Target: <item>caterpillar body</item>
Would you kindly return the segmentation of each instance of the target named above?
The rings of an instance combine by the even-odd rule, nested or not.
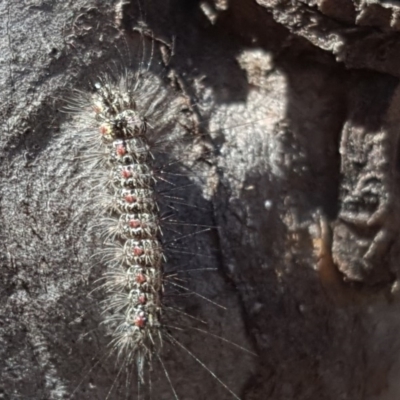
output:
[[[197,355],[187,348],[176,335],[190,329],[235,345],[228,340],[204,329],[195,327],[197,318],[184,310],[194,302],[186,297],[193,295],[220,308],[219,304],[204,295],[204,290],[191,290],[186,283],[191,264],[196,258],[194,271],[207,270],[209,256],[200,254],[202,260],[182,243],[182,238],[197,238],[200,232],[214,230],[209,224],[189,223],[186,217],[181,218],[176,207],[197,207],[190,204],[192,183],[176,183],[188,174],[181,168],[187,153],[186,143],[194,144],[192,132],[182,129],[182,120],[186,112],[186,100],[174,90],[162,88],[165,84],[151,72],[139,69],[136,73],[124,71],[122,75],[104,74],[96,80],[92,94],[79,91],[69,100],[68,111],[78,114],[75,124],[82,128],[76,130],[82,145],[82,157],[88,160],[84,167],[86,177],[89,181],[89,206],[96,216],[91,228],[91,232],[103,231],[104,247],[94,252],[100,256],[100,263],[107,266],[100,287],[103,319],[102,324],[111,338],[109,355],[116,353],[119,373],[124,369],[128,370],[126,380],[147,389],[135,388],[146,391],[154,378],[154,364],[160,365],[175,400],[180,398],[168,373],[165,355],[169,348],[185,352],[219,384],[233,398],[239,398]],[[106,398],[112,398],[112,386]],[[201,215],[205,212],[201,209],[196,212]],[[125,389],[130,396],[132,389]],[[167,229],[170,223],[174,229]],[[206,249],[212,255],[213,249]]]
[[[159,211],[154,190],[155,180],[152,170],[152,156],[146,135],[148,130],[147,120],[138,113],[136,104],[130,93],[116,93],[108,83],[97,83],[93,101],[96,118],[100,125],[101,142],[109,154],[107,163],[110,168],[110,183],[113,200],[110,208],[114,217],[114,236],[121,242],[122,250],[119,265],[109,271],[105,285],[109,296],[107,303],[118,310],[105,321],[113,326],[113,339],[119,352],[129,353],[131,359],[135,360],[139,375],[143,382],[143,366],[161,344],[160,326],[161,311],[162,265],[165,258],[160,240]]]
[[[111,347],[126,366],[135,365],[141,385],[146,382],[145,376],[153,362],[153,356],[159,357],[163,341],[162,304],[162,294],[164,286],[164,266],[166,262],[165,250],[162,241],[161,215],[162,211],[159,202],[162,183],[171,184],[155,166],[155,158],[160,159],[169,147],[179,145],[174,135],[175,117],[183,100],[171,92],[157,89],[154,76],[149,77],[146,71],[140,71],[135,75],[126,71],[122,77],[114,77],[109,74],[101,76],[94,85],[94,94],[77,91],[75,96],[70,99],[67,111],[79,113],[78,121],[83,125],[83,132],[79,131],[80,140],[86,142],[83,158],[89,159],[85,167],[86,173],[92,187],[89,203],[92,209],[99,208],[91,230],[103,230],[104,248],[97,252],[108,267],[103,277],[101,287],[104,298],[102,302],[103,323],[111,335]],[[167,140],[156,131],[168,130]]]

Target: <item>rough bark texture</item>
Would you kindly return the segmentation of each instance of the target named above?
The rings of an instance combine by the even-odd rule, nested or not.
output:
[[[169,73],[170,80],[192,103],[193,132],[198,132],[191,160],[201,183],[188,190],[187,201],[203,208],[202,223],[218,225],[218,234],[207,235],[195,246],[218,250],[207,266],[218,268],[219,274],[211,279],[204,274],[194,279],[196,290],[228,308],[223,314],[204,301],[189,301],[190,314],[208,320],[209,331],[254,350],[259,357],[250,357],[209,335],[184,334],[182,341],[242,399],[301,400],[309,399],[392,400],[400,397],[399,239],[400,127],[400,39],[400,3],[369,0],[221,0],[206,2],[179,0],[141,2],[1,0],[0,80],[1,238],[0,323],[0,398],[7,399],[105,399],[115,381],[109,399],[137,398],[135,377],[126,389],[127,375],[113,360],[106,359],[107,339],[101,329],[98,304],[102,294],[92,294],[94,280],[101,276],[101,265],[92,266],[91,257],[100,241],[86,227],[91,216],[79,182],[84,180],[67,116],[59,111],[70,90],[91,88],[88,84],[109,62],[126,60],[121,53],[140,54],[141,37],[155,37],[155,53],[162,49],[161,68]],[[232,399],[231,394],[179,349],[168,347],[163,358],[180,399]],[[153,399],[174,399],[164,373],[154,373]],[[141,25],[143,36],[134,32]]]

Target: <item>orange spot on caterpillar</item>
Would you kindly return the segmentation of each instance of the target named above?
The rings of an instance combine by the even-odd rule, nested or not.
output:
[[[140,256],[144,254],[144,250],[142,248],[135,246],[133,249],[133,254],[136,256]]]
[[[146,296],[143,294],[139,296],[138,299],[139,303],[143,305],[146,304],[147,300]]]
[[[124,198],[126,202],[131,203],[133,203],[137,201],[137,197],[130,194],[126,194]]]
[[[100,126],[99,129],[100,132],[103,136],[111,133],[111,128],[107,125],[104,124]]]
[[[142,315],[138,315],[137,317],[136,315],[135,321],[135,325],[140,328],[143,328],[145,326],[146,322],[146,318]]]
[[[131,171],[127,169],[123,169],[121,172],[121,176],[126,179],[131,177],[132,176],[132,172]]]
[[[122,156],[126,154],[126,150],[124,145],[122,144],[121,144],[116,147],[116,152],[118,156]]]
[[[145,275],[141,273],[139,273],[136,277],[136,282],[140,284],[143,284],[147,280]]]
[[[132,228],[137,228],[141,226],[141,224],[139,220],[135,219],[131,219],[129,222],[129,226]]]

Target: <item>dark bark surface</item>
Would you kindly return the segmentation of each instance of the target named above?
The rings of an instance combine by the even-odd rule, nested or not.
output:
[[[87,226],[96,214],[88,206],[88,189],[70,116],[60,110],[73,89],[88,90],[98,74],[114,65],[131,67],[150,60],[156,76],[188,98],[190,127],[194,144],[188,149],[191,172],[178,183],[196,182],[185,191],[185,201],[194,207],[192,213],[183,207],[183,216],[219,228],[186,243],[188,253],[198,253],[194,266],[219,270],[193,276],[189,283],[196,292],[226,307],[224,311],[195,295],[178,300],[190,316],[207,320],[206,330],[257,352],[256,358],[210,335],[188,330],[180,333],[179,340],[244,400],[306,400],[394,400],[400,396],[399,333],[399,207],[400,39],[400,3],[363,0],[218,0],[207,2],[180,0],[139,2],[2,0],[0,4],[1,26],[0,54],[1,266],[0,295],[0,399],[112,399],[137,398],[136,379],[108,355],[108,338],[101,326],[99,306],[103,294],[92,291],[104,268],[98,258],[92,257],[103,240]],[[162,356],[179,399],[230,399],[235,398],[184,351],[167,345]],[[152,378],[152,399],[175,399],[158,362]]]

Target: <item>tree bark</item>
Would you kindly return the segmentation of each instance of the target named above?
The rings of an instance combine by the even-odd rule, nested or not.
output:
[[[108,339],[101,327],[99,308],[102,294],[93,293],[94,281],[102,276],[102,265],[91,260],[101,240],[87,225],[94,216],[80,183],[85,180],[70,123],[72,117],[60,111],[73,89],[88,91],[98,75],[113,68],[146,68],[148,62],[158,75],[187,98],[193,146],[189,150],[192,171],[185,180],[197,183],[186,190],[186,201],[197,208],[200,223],[218,228],[187,245],[191,253],[200,248],[198,266],[219,270],[210,276],[202,272],[191,283],[196,292],[226,307],[224,313],[204,299],[182,301],[189,314],[207,320],[207,333],[182,333],[182,343],[243,400],[301,400],[310,399],[393,400],[399,398],[399,252],[399,208],[400,40],[400,5],[366,0],[220,0],[200,2],[183,0],[109,1],[80,0],[67,2],[2,0],[0,53],[1,115],[0,155],[1,163],[0,397],[6,399],[121,399],[138,397],[136,379],[109,354]],[[179,399],[233,399],[233,395],[184,350],[167,345],[163,359]],[[152,382],[153,399],[174,399],[168,380],[159,363]],[[211,333],[255,351],[258,357],[250,356]],[[212,249],[213,256],[207,261],[200,255]]]

